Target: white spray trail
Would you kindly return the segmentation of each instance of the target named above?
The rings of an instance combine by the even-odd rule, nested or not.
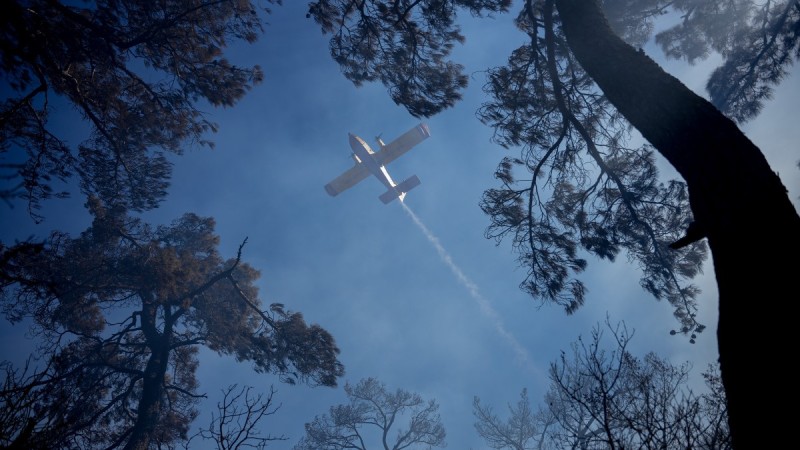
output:
[[[500,316],[487,299],[481,295],[477,285],[469,279],[455,263],[450,255],[444,248],[437,237],[425,226],[419,218],[404,202],[400,202],[404,209],[427,238],[437,251],[441,259],[450,269],[457,279],[469,292],[471,296],[478,304],[483,315],[490,320],[498,333],[504,338],[514,351],[519,362],[525,365],[528,369],[541,376],[541,371],[536,367],[527,351],[520,343],[505,327]]]

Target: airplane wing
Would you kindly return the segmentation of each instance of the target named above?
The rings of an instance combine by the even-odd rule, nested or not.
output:
[[[329,183],[324,186],[329,195],[334,196],[351,187],[368,177],[370,174],[369,170],[362,164],[357,164]]]
[[[396,159],[405,153],[425,139],[430,136],[430,132],[426,124],[420,124],[402,135],[393,141],[381,148],[381,150],[374,155],[377,162],[381,165],[385,165]]]

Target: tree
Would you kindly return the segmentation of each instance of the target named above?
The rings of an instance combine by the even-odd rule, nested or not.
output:
[[[622,324],[612,328],[609,324],[613,342],[611,350],[602,345],[603,330],[596,327],[587,343],[581,337],[573,344],[570,356],[565,353],[550,367],[551,386],[545,397],[545,405],[533,414],[525,390],[516,408],[509,408],[510,417],[506,422],[494,415],[490,407],[482,406],[477,398],[474,403],[475,427],[491,448],[516,450],[533,449],[611,449],[620,448],[661,449],[668,448],[731,449],[731,444],[720,380],[713,366],[704,374],[709,390],[697,396],[687,387],[689,364],[674,365],[652,353],[640,359],[629,353],[627,347],[632,336]]]
[[[430,449],[434,447],[444,447],[445,431],[438,414],[438,404],[433,400],[425,401],[417,394],[399,389],[393,393],[388,391],[385,385],[373,378],[365,378],[355,385],[345,384],[345,391],[351,403],[331,407],[328,415],[316,416],[312,422],[305,425],[306,434],[294,448],[296,450],[332,450],[353,449],[366,450],[371,443],[370,434],[366,429],[370,429],[380,438],[376,439],[384,449],[390,450],[415,449]],[[407,429],[395,427],[406,414],[408,416]],[[393,441],[389,435],[394,426],[397,431]]]
[[[475,428],[479,435],[489,447],[494,449],[527,450],[538,448],[543,448],[544,436],[547,432],[548,427],[552,425],[553,419],[540,411],[534,412],[531,408],[527,393],[527,389],[523,389],[520,395],[520,399],[516,406],[508,405],[509,417],[507,421],[500,419],[494,412],[491,406],[485,406],[480,403],[480,399],[476,396],[473,401],[473,413],[476,417]]]
[[[690,367],[686,363],[676,366],[652,353],[647,353],[641,360],[629,353],[627,347],[632,336],[622,324],[614,328],[608,325],[615,345],[612,350],[605,350],[601,344],[604,332],[598,327],[593,330],[589,343],[580,339],[573,344],[571,358],[564,354],[550,367],[551,388],[546,397],[549,409],[557,424],[552,430],[553,438],[585,449],[596,448],[731,448],[724,403],[714,402],[718,389],[711,388],[711,394],[696,395],[686,387]]]
[[[786,394],[752,353],[741,351],[757,340],[762,351],[775,349],[771,361],[780,361],[796,340],[789,317],[753,300],[780,299],[793,290],[794,267],[781,261],[800,250],[800,219],[780,180],[757,147],[721,111],[665,72],[637,46],[652,34],[654,18],[669,10],[682,14],[683,22],[659,37],[668,54],[692,59],[713,48],[726,58],[709,83],[713,99],[731,116],[741,120],[752,116],[797,55],[800,10],[796,1],[762,2],[607,0],[601,4],[612,15],[609,23],[598,0],[526,0],[516,23],[531,41],[512,53],[508,66],[491,70],[486,90],[494,98],[479,111],[480,118],[495,128],[500,144],[523,147],[522,157],[503,160],[496,174],[504,186],[487,192],[482,206],[492,219],[487,235],[499,238],[509,234],[528,276],[521,286],[536,298],[560,304],[570,313],[584,302],[585,288],[574,276],[587,266],[578,250],[613,260],[623,249],[643,270],[641,285],[657,298],[666,298],[673,306],[682,332],[693,338],[706,327],[695,320],[697,289],[686,282],[698,273],[705,250],[699,242],[706,237],[712,255],[719,292],[719,322],[717,331],[722,379],[725,388],[734,443],[742,447],[766,445],[759,428],[792,426],[773,403]],[[392,35],[373,23],[399,23],[413,35],[403,39],[409,52],[429,32],[430,14],[451,25],[460,6],[474,13],[506,10],[507,1],[461,1],[351,2],[323,0],[312,3],[310,14],[333,36],[331,48],[368,28],[373,33],[368,41],[381,48]],[[432,103],[422,110],[413,103],[406,105],[412,114],[426,115],[452,105],[456,99],[442,74],[424,76],[412,67],[407,79],[426,80],[423,88],[439,93],[425,96]],[[394,55],[348,47],[335,57],[391,70]],[[653,153],[657,152],[676,168],[683,181],[657,182]],[[626,147],[629,123],[653,146]],[[766,394],[750,388],[754,383],[774,390]],[[448,43],[462,39],[456,28]],[[525,174],[519,181],[513,170]]]
[[[280,406],[274,406],[273,401],[275,390],[271,387],[267,395],[260,393],[254,396],[250,393],[254,387],[246,386],[237,389],[237,385],[232,385],[223,390],[223,399],[217,403],[218,414],[213,413],[208,428],[202,428],[184,444],[187,450],[191,448],[191,441],[198,436],[205,440],[210,440],[214,442],[218,450],[236,450],[244,448],[253,448],[259,450],[267,448],[269,442],[289,439],[283,436],[262,435],[258,427],[263,419],[276,413]]]
[[[45,0],[7,2],[0,23],[0,55],[2,75],[9,84],[0,104],[0,176],[0,199],[13,206],[13,199],[25,199],[34,218],[42,200],[62,194],[53,191],[54,180],[67,180],[78,174],[83,191],[99,197],[108,204],[121,204],[134,211],[155,207],[165,195],[171,168],[164,152],[181,154],[187,142],[211,146],[204,134],[217,128],[196,105],[203,101],[215,106],[231,106],[264,77],[259,67],[239,67],[227,61],[222,52],[233,41],[253,42],[263,29],[258,7],[250,1],[197,0],[144,3],[133,0],[119,1],[65,2]],[[57,133],[48,118],[61,101],[76,109],[88,126],[89,138],[76,146]],[[267,0],[268,5],[281,1]]]
[[[302,381],[314,385],[335,386],[343,371],[333,337],[318,325],[306,325],[302,315],[275,303],[263,311],[254,282],[260,274],[241,260],[242,246],[236,258],[225,260],[217,253],[218,237],[213,234],[214,220],[187,214],[168,226],[151,227],[118,206],[108,207],[94,197],[87,203],[94,219],[90,228],[75,238],[56,231],[43,245],[22,244],[10,249],[2,249],[3,265],[0,275],[0,298],[6,318],[13,322],[29,317],[41,343],[39,354],[49,362],[43,373],[23,388],[45,393],[46,408],[53,407],[60,418],[73,413],[83,420],[69,424],[72,431],[65,436],[71,447],[144,449],[186,439],[188,426],[196,415],[195,405],[202,396],[196,393],[197,348],[201,346],[252,363],[256,372],[277,373],[284,382]],[[53,432],[51,420],[38,413],[42,408],[37,405],[26,419],[32,424],[32,435],[42,436]]]

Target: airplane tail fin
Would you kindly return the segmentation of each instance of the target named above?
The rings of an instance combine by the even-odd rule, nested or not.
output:
[[[402,201],[408,191],[421,184],[421,182],[417,176],[414,175],[378,197],[384,204],[388,204],[395,199],[398,198]]]

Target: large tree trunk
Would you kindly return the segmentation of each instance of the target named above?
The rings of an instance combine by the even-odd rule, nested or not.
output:
[[[722,377],[728,400],[730,426],[735,448],[780,448],[768,444],[783,441],[794,418],[778,408],[778,404],[796,405],[797,392],[781,361],[793,357],[797,340],[789,304],[797,297],[798,258],[800,254],[800,218],[790,201],[785,188],[760,151],[734,124],[711,104],[665,72],[641,51],[633,48],[614,34],[604,17],[597,0],[555,0],[564,31],[574,55],[615,106],[676,169],[688,183],[692,210],[696,222],[705,232],[712,254],[719,293],[719,321],[717,333]]]

